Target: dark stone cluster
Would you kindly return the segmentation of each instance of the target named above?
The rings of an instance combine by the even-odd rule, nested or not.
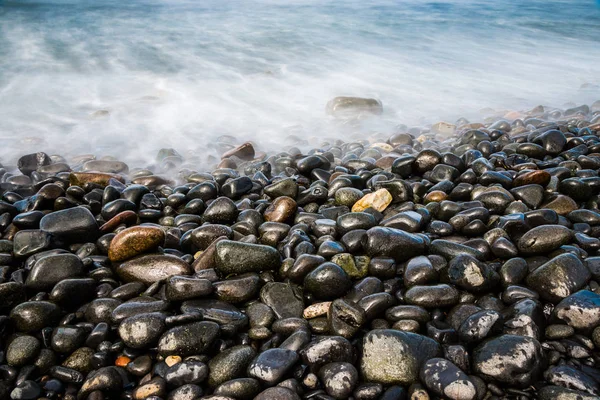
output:
[[[221,137],[222,159],[212,173],[197,171],[174,149],[162,149],[153,165],[134,169],[117,159],[81,156],[68,159],[39,152],[23,156],[0,170],[0,398],[17,400],[48,399],[150,399],[154,400],[339,399],[373,400],[412,399],[539,399],[588,400],[600,397],[600,107],[600,103],[563,110],[540,107],[502,119],[473,123],[460,119],[445,138],[433,128],[401,128],[389,137],[376,134],[354,141],[330,140],[309,151],[301,151],[302,140],[277,154],[260,153],[251,142],[240,145],[232,137]]]

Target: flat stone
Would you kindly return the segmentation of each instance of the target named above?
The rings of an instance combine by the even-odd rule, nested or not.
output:
[[[260,291],[260,298],[263,303],[270,307],[278,318],[282,319],[284,318],[301,317],[304,309],[304,304],[301,295],[289,283],[275,282],[267,282]]]
[[[124,262],[117,267],[116,271],[118,275],[123,281],[128,282],[138,281],[148,285],[175,275],[189,275],[192,273],[191,266],[180,258],[172,255],[162,254],[152,254],[150,255],[143,255]]]

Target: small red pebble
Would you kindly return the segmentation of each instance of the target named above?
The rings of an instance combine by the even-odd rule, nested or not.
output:
[[[124,356],[120,356],[116,359],[115,364],[115,365],[120,367],[124,367],[132,360],[128,357]]]

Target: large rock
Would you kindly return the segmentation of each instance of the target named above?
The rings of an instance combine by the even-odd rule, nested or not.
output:
[[[99,237],[99,228],[93,214],[86,207],[76,207],[53,212],[46,215],[40,220],[40,229],[51,234],[55,237],[63,241],[77,243],[93,242]]]
[[[346,399],[351,395],[354,388],[358,382],[358,372],[352,364],[343,362],[337,362],[335,363],[330,363],[321,368],[319,375],[327,393],[335,399]]]
[[[576,329],[589,331],[600,325],[600,295],[588,290],[581,290],[563,299],[553,310],[553,316]]]
[[[23,335],[15,338],[8,346],[6,353],[6,361],[10,366],[19,367],[32,363],[40,352],[42,346],[39,340],[33,336]]]
[[[233,379],[245,377],[246,369],[249,364],[256,355],[256,351],[251,346],[243,345],[238,345],[225,350],[219,353],[209,361],[208,365],[210,371],[208,379],[208,382],[211,387],[217,386],[225,382]]]
[[[591,274],[588,268],[574,255],[570,253],[566,253],[558,256],[545,263],[527,276],[526,281],[530,288],[538,292],[541,298],[553,302],[557,302],[570,295],[583,287],[591,278]]]
[[[77,278],[83,273],[84,267],[80,258],[75,255],[66,253],[68,254],[55,254],[44,257],[36,261],[26,280],[26,287],[30,289],[39,291],[52,289],[53,286],[64,279],[71,278]]]
[[[276,282],[267,282],[260,292],[260,297],[263,303],[270,307],[279,319],[295,317],[300,318],[304,309],[304,305],[301,294],[288,283]]]
[[[304,362],[316,371],[322,366],[331,362],[345,362],[354,363],[354,349],[350,341],[343,337],[339,336],[320,336],[303,348],[300,352]]]
[[[35,332],[47,327],[54,326],[59,320],[61,316],[61,311],[59,307],[53,303],[46,301],[30,301],[19,304],[10,311],[10,318],[14,323],[17,330],[25,332]]]
[[[513,335],[503,335],[486,341],[476,348],[473,354],[473,370],[484,379],[519,387],[527,387],[538,379],[544,367],[544,357],[540,343],[535,338]]]
[[[518,245],[519,251],[523,254],[527,254],[531,255],[548,253],[558,248],[563,245],[567,244],[573,239],[573,233],[570,229],[560,225],[543,225],[534,228],[525,233],[518,241]]]
[[[373,330],[366,334],[363,340],[363,353],[361,361],[361,370],[364,377],[367,381],[390,385],[396,384],[403,385],[409,385],[418,381],[419,371],[424,362],[440,353],[440,347],[438,343],[430,338],[417,334],[395,330],[385,329],[381,330]]]
[[[113,394],[115,395],[122,390],[123,378],[117,367],[109,366],[111,367],[104,367],[90,373],[84,382],[77,396],[78,400],[85,400],[91,392],[100,391],[106,394]]]

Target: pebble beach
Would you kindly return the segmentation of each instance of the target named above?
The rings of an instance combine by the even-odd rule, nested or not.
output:
[[[373,134],[358,140],[326,139],[308,151],[302,137],[279,152],[263,151],[260,141],[245,142],[229,135],[215,140],[221,155],[211,169],[197,170],[174,148],[162,148],[150,165],[130,165],[116,158],[87,155],[68,157],[40,152],[20,155],[15,165],[1,165],[0,178],[0,397],[23,400],[44,399],[260,400],[333,399],[375,400],[430,399],[478,400],[491,399],[592,400],[600,393],[600,102],[563,109],[539,106],[479,122],[462,119],[409,128],[400,125],[392,135]],[[375,118],[385,107],[377,99],[335,98],[326,107],[332,118]]]

